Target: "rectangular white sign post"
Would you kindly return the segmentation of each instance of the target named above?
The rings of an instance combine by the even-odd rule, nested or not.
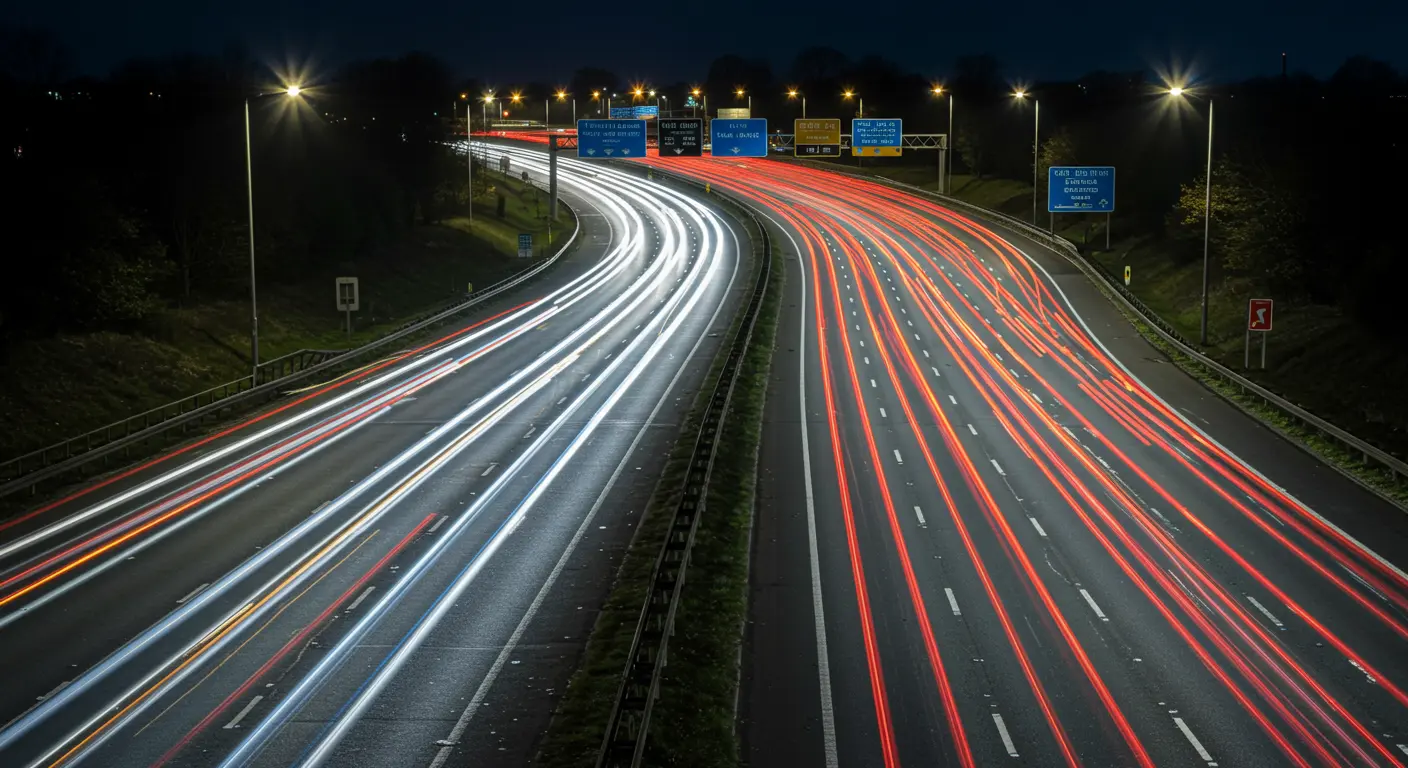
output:
[[[337,308],[345,314],[346,332],[349,338],[351,333],[351,312],[359,310],[359,290],[358,277],[336,277],[335,282],[336,290]]]

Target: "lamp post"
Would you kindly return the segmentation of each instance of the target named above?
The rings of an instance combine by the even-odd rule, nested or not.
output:
[[[250,290],[251,304],[251,340],[252,386],[258,386],[259,349],[254,228],[254,209],[252,171],[252,160],[249,104],[251,100],[271,95],[281,94],[291,98],[297,98],[303,90],[297,85],[292,85],[281,91],[258,94],[252,97],[246,97],[244,103],[244,130],[246,162],[249,244]]]
[[[1205,201],[1203,261],[1201,286],[1200,331],[1200,344],[1205,346],[1208,342],[1208,305],[1209,283],[1209,255],[1212,158],[1213,154],[1214,102],[1209,96],[1207,151],[1205,181]],[[1185,88],[1176,86],[1168,90],[1169,95],[1178,98],[1189,93]]]
[[[795,99],[800,98],[801,108],[801,118],[806,119],[806,97],[795,88],[789,90],[787,95],[789,99]]]
[[[691,89],[691,94],[694,100],[694,103],[692,115],[694,117],[698,117],[699,101],[702,91],[698,88]],[[706,111],[706,117],[707,115],[707,109]]]
[[[1033,155],[1033,184],[1032,221],[1033,225],[1037,226],[1038,182],[1039,164],[1038,160],[1039,146],[1039,100],[1033,97],[1034,111],[1034,132]],[[1014,92],[1013,96],[1020,100],[1025,99],[1028,95],[1026,91],[1020,89]]]
[[[854,91],[848,89],[843,92],[843,99],[848,101],[853,98],[856,98],[858,102],[858,108],[857,117],[863,117],[863,98],[858,96]]]
[[[747,95],[747,101],[750,118],[752,105],[751,94],[747,94],[745,89],[740,87],[736,91],[736,96],[740,99]]]
[[[954,97],[951,92],[945,91],[944,86],[933,86],[932,93],[937,96],[946,96],[948,104],[948,132],[946,136],[947,145],[945,149],[946,159],[946,168],[941,169],[943,191],[947,194],[951,194],[951,179],[952,157],[955,149],[953,133]]]

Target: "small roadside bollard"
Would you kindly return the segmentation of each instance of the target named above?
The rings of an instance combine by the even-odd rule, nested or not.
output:
[[[647,179],[649,180],[653,180],[653,169],[649,168],[647,168]]]
[[[711,187],[710,183],[706,182],[705,188],[706,194],[711,194]]]

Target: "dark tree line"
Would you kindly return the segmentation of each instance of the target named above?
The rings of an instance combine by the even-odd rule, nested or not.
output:
[[[64,330],[134,329],[160,308],[210,298],[247,294],[249,249],[244,130],[244,98],[273,90],[270,77],[235,49],[220,57],[184,56],[128,61],[103,80],[65,78],[62,48],[40,33],[7,29],[0,39],[0,98],[7,106],[0,120],[4,146],[0,175],[7,185],[7,205],[0,208],[7,279],[0,281],[0,342]],[[464,210],[468,200],[463,163],[445,147],[451,107],[464,114],[460,92],[474,83],[457,83],[442,62],[419,53],[395,59],[360,62],[310,86],[298,99],[276,94],[250,100],[256,249],[261,283],[295,282],[345,260],[363,255],[413,226]]]

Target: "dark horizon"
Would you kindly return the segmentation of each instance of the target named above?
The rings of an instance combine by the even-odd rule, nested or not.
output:
[[[353,60],[397,56],[416,49],[443,59],[456,74],[489,82],[566,82],[579,66],[610,69],[626,79],[661,84],[702,79],[714,57],[730,53],[767,61],[781,82],[798,50],[819,45],[834,47],[854,59],[876,54],[923,76],[943,77],[959,55],[989,53],[1002,62],[1004,75],[1015,81],[1069,80],[1092,71],[1170,71],[1216,82],[1280,74],[1284,52],[1291,72],[1327,78],[1349,55],[1366,55],[1401,70],[1408,69],[1408,54],[1395,36],[1408,24],[1408,7],[1332,7],[1306,0],[1282,2],[1274,18],[1205,1],[1177,6],[1178,11],[1142,8],[1050,13],[1047,5],[1023,0],[998,8],[914,9],[899,17],[876,16],[857,32],[852,19],[855,4],[832,0],[814,0],[815,15],[804,17],[735,0],[721,0],[704,16],[671,15],[662,7],[631,15],[588,13],[582,3],[547,0],[526,21],[500,7],[476,14],[468,9],[416,11],[415,7],[397,6],[395,15],[385,15],[378,5],[350,2],[333,9],[253,2],[214,11],[169,0],[148,0],[138,10],[83,0],[67,5],[44,4],[9,8],[9,23],[50,31],[72,56],[69,74],[104,77],[125,60],[188,53],[217,55],[234,45],[277,70],[296,63],[317,79]],[[751,18],[756,21],[725,26],[730,18]]]

